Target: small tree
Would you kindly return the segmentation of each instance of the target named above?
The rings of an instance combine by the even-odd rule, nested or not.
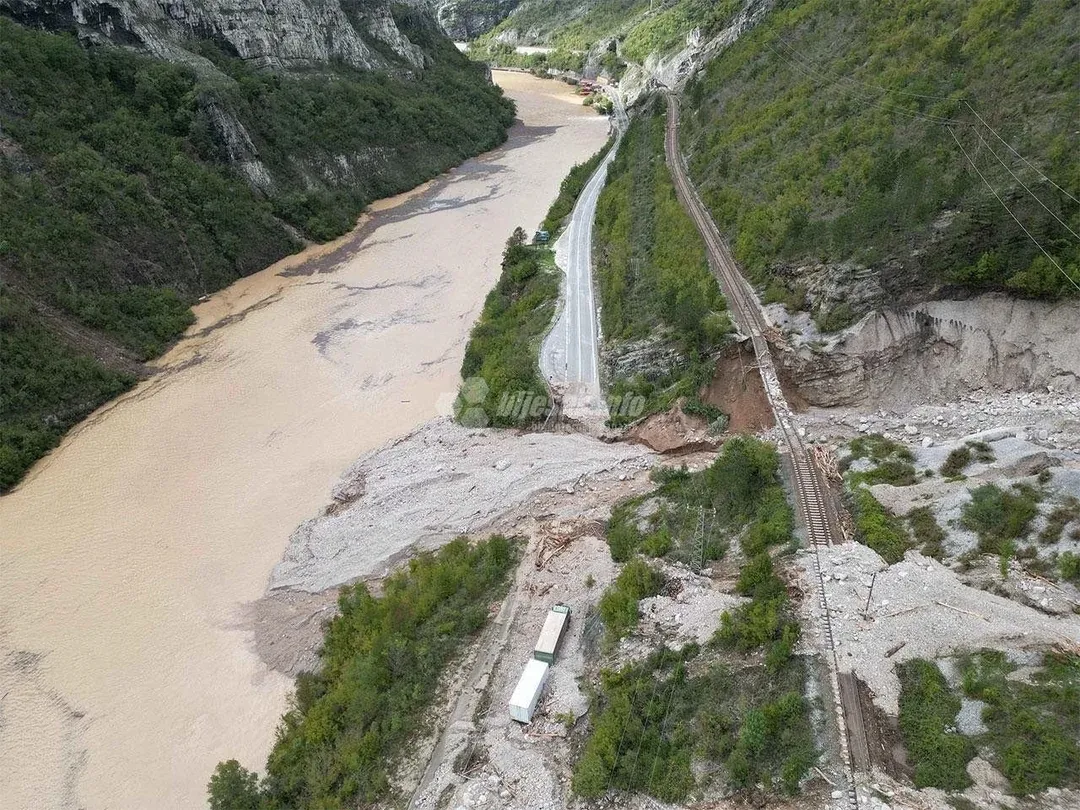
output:
[[[260,802],[257,776],[240,765],[236,759],[218,763],[208,785],[209,807],[213,810],[259,810]]]

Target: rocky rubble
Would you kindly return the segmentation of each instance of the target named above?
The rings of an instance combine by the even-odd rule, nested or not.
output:
[[[380,574],[404,555],[438,546],[461,534],[477,531],[545,489],[563,489],[570,493],[586,478],[625,478],[650,467],[655,456],[640,446],[624,443],[605,444],[582,434],[516,434],[492,429],[464,429],[448,419],[438,419],[362,458],[342,477],[332,506],[323,515],[301,524],[291,537],[283,559],[272,572],[270,589],[287,588],[316,592],[362,577]]]
[[[877,706],[894,717],[898,711],[899,685],[894,666],[912,658],[934,659],[984,647],[1021,652],[1059,645],[1067,649],[1080,650],[1080,619],[1072,614],[1061,620],[994,594],[966,586],[949,567],[915,552],[909,552],[903,561],[888,567],[874,551],[856,542],[820,550],[831,624],[841,671],[852,671],[868,684]],[[804,552],[799,560],[804,588],[809,594],[816,586],[810,552]],[[803,609],[808,611],[807,632],[821,633],[824,619],[815,603],[806,599]]]

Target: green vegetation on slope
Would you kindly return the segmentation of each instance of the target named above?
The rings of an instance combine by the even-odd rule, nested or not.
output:
[[[635,558],[627,563],[613,582],[602,594],[598,607],[599,614],[604,623],[609,641],[616,642],[630,632],[636,626],[640,616],[639,607],[640,600],[659,593],[664,581],[663,576],[640,558]]]
[[[766,790],[792,793],[816,758],[807,702],[802,694],[806,675],[802,662],[791,656],[799,635],[783,583],[774,571],[768,548],[791,540],[792,516],[777,478],[777,455],[772,446],[741,436],[726,443],[723,453],[711,467],[696,474],[673,470],[659,475],[660,486],[651,497],[663,499],[662,510],[696,512],[699,506],[715,510],[718,522],[731,532],[740,532],[746,557],[737,590],[752,599],[737,610],[723,613],[721,627],[705,651],[690,643],[679,653],[663,647],[642,663],[626,666],[617,672],[603,671],[590,708],[591,730],[573,775],[573,791],[586,798],[601,797],[610,787],[647,793],[663,801],[681,802],[719,777],[733,791],[764,785]],[[612,626],[621,634],[638,623],[637,593],[655,592],[659,583],[644,561],[637,557],[627,564],[610,593],[619,594]],[[631,509],[614,515],[607,534],[614,558],[626,551],[614,535],[631,529],[641,535],[634,522],[642,502],[636,498]],[[691,771],[691,760],[715,763],[699,781]],[[634,583],[645,583],[632,589],[619,584],[628,570]],[[653,535],[640,541],[646,548]]]
[[[710,63],[705,73],[690,85],[681,134],[693,176],[720,229],[727,234],[743,267],[760,283],[786,284],[778,265],[805,261],[853,261],[877,268],[887,295],[910,298],[943,283],[1050,298],[1078,292],[1037,248],[985,186],[954,140],[953,131],[980,170],[1026,227],[1072,278],[1080,284],[1080,244],[1055,217],[1080,233],[1080,168],[1075,160],[1080,144],[1073,117],[1080,103],[1080,65],[1071,39],[1080,22],[1080,6],[1067,0],[886,0],[869,4],[855,0],[810,0],[784,3]],[[975,111],[1038,170],[1021,161],[976,118]],[[1050,210],[1046,210],[1019,185],[1021,180]]]
[[[730,534],[745,530],[741,543],[744,553],[752,556],[789,540],[794,526],[793,515],[777,476],[778,457],[774,447],[752,438],[739,436],[725,442],[722,452],[707,469],[694,473],[681,469],[653,471],[653,480],[659,484],[651,493],[622,502],[614,509],[607,528],[606,537],[612,557],[616,561],[626,561],[639,551],[653,557],[664,557],[696,567],[722,557],[728,547]],[[695,543],[700,517],[706,517],[700,547]]]
[[[792,658],[779,673],[735,661],[694,659],[715,657],[716,653],[691,643],[678,652],[663,648],[643,662],[601,674],[601,683],[591,705],[592,730],[574,770],[572,790],[584,798],[598,798],[610,788],[643,792],[663,801],[683,803],[692,792],[720,777],[734,790],[750,789],[760,782],[769,790],[795,794],[800,780],[816,759],[807,700],[801,695],[806,672],[801,661]],[[693,760],[719,764],[721,769],[710,768],[699,783],[690,768]]]
[[[17,406],[5,401],[0,428],[0,478],[7,487],[72,424],[129,382],[99,366],[84,349],[67,348],[37,311],[36,301],[98,331],[143,359],[155,356],[191,322],[190,302],[299,248],[294,229],[315,240],[327,239],[347,231],[368,201],[410,188],[469,156],[501,143],[512,118],[512,105],[483,80],[483,73],[412,12],[403,12],[399,24],[431,56],[432,66],[412,81],[335,66],[333,73],[280,74],[259,71],[204,42],[200,51],[218,66],[217,75],[200,77],[189,68],[108,46],[82,47],[74,37],[33,31],[0,17],[0,122],[6,143],[0,154],[0,195],[5,202],[0,224],[0,266],[11,281],[2,286],[4,317],[18,328],[2,345],[4,377],[22,380]],[[244,179],[243,167],[262,185],[258,192]],[[81,370],[73,375],[63,371],[74,362]]]
[[[667,372],[608,380],[611,399],[637,395],[646,397],[645,413],[667,409],[680,396],[692,397],[711,379],[713,368],[709,358],[732,328],[726,313],[726,303],[707,265],[704,243],[693,222],[678,201],[664,157],[664,108],[659,99],[652,99],[631,124],[608,171],[607,184],[598,201],[594,245],[604,340],[609,343],[640,340],[658,334],[666,334],[678,349],[681,360]],[[621,417],[613,415],[612,422],[618,424]]]
[[[1014,485],[1010,490],[1003,490],[992,484],[986,484],[972,491],[970,501],[963,506],[961,517],[961,525],[979,534],[979,551],[990,554],[1011,554],[1010,550],[1015,541],[1027,535],[1032,521],[1038,513],[1037,505],[1041,496],[1034,488],[1023,484]]]
[[[105,368],[90,357],[72,350],[41,323],[22,301],[0,294],[0,491],[14,485],[29,466],[54,446],[68,429],[98,404],[120,394],[135,382],[132,376]]]
[[[856,486],[852,492],[853,514],[856,530],[856,539],[873,549],[889,564],[900,562],[909,546],[908,536],[901,521],[881,504],[865,486]]]
[[[538,354],[541,338],[552,322],[559,289],[559,280],[553,252],[549,248],[526,245],[524,231],[519,227],[507,242],[499,281],[487,296],[480,317],[471,332],[461,368],[463,382],[455,407],[455,415],[461,423],[473,426],[527,426],[548,416],[551,404],[547,386],[539,371]]]
[[[950,791],[960,791],[972,783],[966,772],[966,765],[974,757],[976,750],[973,743],[955,730],[955,717],[961,706],[960,698],[952,694],[942,674],[934,662],[917,659],[901,663],[898,668],[901,690],[899,701],[899,723],[904,742],[914,766],[914,782],[917,787],[935,787]]]
[[[247,806],[276,810],[280,808],[333,808],[369,805],[390,795],[389,767],[406,751],[405,745],[422,726],[447,666],[488,619],[490,603],[503,595],[520,550],[504,537],[496,536],[472,546],[461,537],[434,554],[421,555],[386,580],[382,597],[373,597],[363,583],[344,587],[339,597],[339,613],[326,628],[319,673],[302,673],[297,682],[294,708],[283,717],[258,795],[252,800],[251,779],[229,762],[220,764],[208,789],[239,791],[232,799],[258,802]],[[241,806],[221,803],[220,808]]]
[[[1011,791],[1021,796],[1036,793],[1050,787],[1078,787],[1080,781],[1080,655],[1049,652],[1043,658],[1042,667],[1029,678],[1011,680],[1007,675],[1017,668],[1000,651],[984,650],[962,663],[964,693],[968,696],[988,703],[982,715],[989,731],[983,736],[994,754],[990,759],[1009,781]]]
[[[481,41],[493,45],[497,34],[514,31],[528,40],[550,45],[562,52],[585,52],[602,40],[613,38],[621,40],[620,52],[625,58],[640,63],[651,53],[667,54],[684,48],[687,34],[699,27],[705,40],[719,32],[743,4],[743,0],[657,0],[650,2],[638,0],[529,0],[520,5]]]

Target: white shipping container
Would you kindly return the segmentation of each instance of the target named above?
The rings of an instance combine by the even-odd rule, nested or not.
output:
[[[547,616],[534,651],[535,658],[553,665],[558,647],[567,628],[570,616],[570,609],[564,605],[558,605],[550,611]]]
[[[534,658],[529,660],[512,695],[509,705],[511,719],[524,723],[530,722],[542,695],[549,673],[549,665]]]

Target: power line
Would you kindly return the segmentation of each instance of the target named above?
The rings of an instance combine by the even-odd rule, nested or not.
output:
[[[1002,205],[1031,240],[1066,279],[1080,292],[1080,285],[1067,273],[1061,267],[1049,252],[1041,245],[1016,216],[985,177],[972,160],[956,135],[952,128],[947,128],[971,166]]]
[[[1075,202],[1080,203],[1079,200],[1044,174],[1035,166],[1018,152],[1006,141],[974,110],[969,103],[965,100],[965,104],[972,113],[983,125],[1017,157],[1036,172],[1042,180],[1048,182],[1064,194],[1070,199]]]
[[[985,147],[1023,188],[1034,198],[1036,202],[1066,229],[1074,237],[1080,240],[1080,236],[1074,231],[1059,217],[1033,192],[1027,186],[997,154],[986,142],[980,133],[976,132],[981,144]]]

